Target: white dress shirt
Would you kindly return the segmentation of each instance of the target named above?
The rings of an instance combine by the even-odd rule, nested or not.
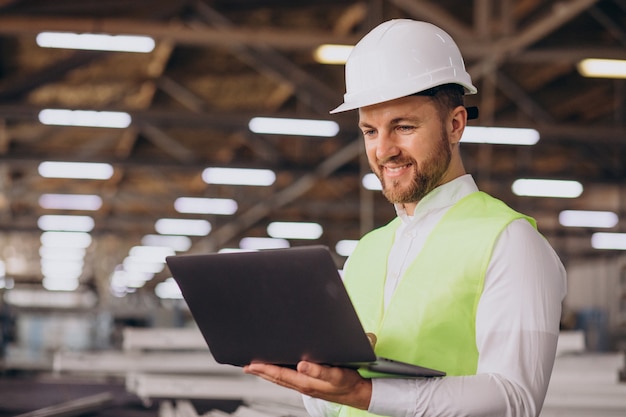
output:
[[[477,374],[470,376],[454,376],[431,379],[373,378],[373,392],[368,411],[375,414],[396,417],[439,416],[523,417],[538,416],[544,400],[554,362],[561,314],[561,304],[566,292],[566,275],[563,265],[550,245],[527,221],[520,219],[512,222],[498,238],[485,278],[484,289],[477,308],[476,327],[476,341],[479,354]],[[404,272],[421,250],[429,234],[448,209],[463,197],[479,189],[470,175],[465,175],[437,188],[419,202],[412,217],[408,216],[401,206],[395,206],[401,220],[389,258],[384,296],[386,305]],[[338,413],[338,405],[304,396],[305,407],[313,417],[334,416]]]

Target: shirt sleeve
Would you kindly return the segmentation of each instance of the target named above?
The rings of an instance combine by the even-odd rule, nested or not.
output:
[[[308,414],[312,417],[337,417],[342,406],[338,404],[315,398],[311,397],[307,395],[302,395],[304,406]]]
[[[566,292],[566,274],[561,261],[546,240],[526,220],[516,220],[507,227],[498,239],[486,276],[484,290],[477,309],[476,337],[479,355],[477,373],[471,376],[454,376],[431,379],[374,379],[372,397],[368,412],[394,417],[445,416],[501,417],[538,416],[544,401],[553,367],[558,337],[562,302]]]

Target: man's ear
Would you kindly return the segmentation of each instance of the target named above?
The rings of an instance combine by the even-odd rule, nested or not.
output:
[[[467,110],[464,106],[458,106],[450,112],[450,117],[448,127],[448,134],[451,145],[455,145],[460,141],[465,128],[466,127],[468,115]]]

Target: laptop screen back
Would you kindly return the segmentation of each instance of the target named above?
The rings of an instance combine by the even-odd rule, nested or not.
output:
[[[344,287],[331,254],[323,245],[248,252],[173,256],[167,258],[167,263],[184,296],[191,313],[217,362],[241,366],[256,361],[291,366],[304,359],[315,362],[338,365],[375,360],[375,356]]]

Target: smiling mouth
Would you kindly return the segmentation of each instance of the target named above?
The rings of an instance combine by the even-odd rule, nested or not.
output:
[[[386,166],[384,165],[381,167],[383,172],[390,176],[397,176],[401,174],[411,167],[413,165],[410,163],[407,164],[398,166]]]

